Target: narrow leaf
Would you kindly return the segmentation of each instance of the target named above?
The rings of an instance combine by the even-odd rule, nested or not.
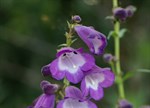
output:
[[[150,73],[150,70],[148,69],[138,69],[137,72],[146,73]]]
[[[125,28],[121,29],[119,33],[119,37],[122,38],[127,31],[127,30],[128,29]]]
[[[109,39],[113,36],[116,36],[116,32],[114,31],[110,31],[107,37],[107,39]]]
[[[123,80],[124,81],[134,76],[135,74],[135,72],[130,72],[132,71],[128,72],[124,75]]]

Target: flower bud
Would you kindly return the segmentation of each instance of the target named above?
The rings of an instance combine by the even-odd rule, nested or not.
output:
[[[56,84],[52,84],[47,81],[43,80],[45,81],[42,81],[40,85],[44,93],[49,95],[53,94],[58,90],[59,86]]]
[[[113,11],[114,16],[117,20],[124,21],[125,21],[127,17],[127,13],[125,9],[118,7],[119,8],[115,8]]]
[[[107,53],[103,55],[103,58],[106,63],[109,63],[114,60],[114,56],[111,54]]]
[[[81,21],[81,17],[79,15],[76,15],[72,16],[72,21],[76,23],[80,23]]]
[[[128,18],[129,17],[132,17],[135,11],[136,11],[136,7],[131,5],[127,7],[125,8],[127,9],[125,9],[127,13]]]
[[[123,99],[119,101],[119,103],[118,108],[133,108],[132,104],[127,101],[128,100]]]

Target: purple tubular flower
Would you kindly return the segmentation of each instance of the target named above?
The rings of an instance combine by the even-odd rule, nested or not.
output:
[[[83,96],[82,92],[77,88],[73,86],[68,86],[65,90],[66,95],[65,99],[60,101],[57,106],[57,108],[97,108],[97,106],[92,102],[84,97]]]
[[[136,11],[136,7],[131,5],[125,8],[125,9],[127,13],[127,15],[128,17],[132,17],[135,11]]]
[[[114,82],[115,77],[114,75],[109,68],[101,68],[97,66],[93,67],[90,71],[89,70],[86,74],[84,78],[81,83],[81,89],[85,96],[91,95],[89,96],[96,100],[101,100],[99,99],[103,98],[104,93],[103,92],[103,88],[106,88],[111,86]]]
[[[91,27],[84,26],[80,25],[78,25],[74,27],[75,29],[75,30],[81,39],[86,43],[89,48],[91,52],[97,55],[99,55],[103,53],[105,48],[107,44],[107,40],[105,35],[97,31]]]
[[[119,105],[118,108],[133,108],[132,104],[127,101],[128,100],[123,99],[119,101]]]
[[[71,82],[75,84],[81,81],[84,76],[83,71],[87,71],[91,69],[95,64],[95,59],[90,55],[86,53],[83,53],[82,49],[81,48],[79,49],[74,49],[70,47],[66,47],[61,49],[60,49],[57,54],[57,58],[51,63],[47,65],[42,68],[42,73],[45,75],[50,75],[54,78],[58,80],[60,80],[64,78],[66,76],[67,79]]]
[[[121,21],[125,21],[128,16],[126,10],[122,8],[118,7],[119,8],[115,8],[113,11],[113,15],[114,13],[115,18]]]
[[[54,93],[58,90],[58,85],[49,83],[48,81],[42,81],[41,84],[40,84],[43,91],[43,94],[38,97],[33,103],[32,105],[27,108],[54,108],[55,97]]]

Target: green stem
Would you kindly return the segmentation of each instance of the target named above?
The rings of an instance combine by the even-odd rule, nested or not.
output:
[[[74,25],[72,24],[71,24],[68,23],[69,32],[65,34],[66,38],[66,43],[67,47],[70,47],[72,43],[72,39],[73,29]],[[68,86],[70,85],[70,82],[65,78],[64,77],[63,84],[64,82],[63,90]]]
[[[111,61],[110,64],[111,68],[113,72],[117,72],[115,70],[114,62]]]
[[[118,78],[119,82],[117,83],[118,85],[119,94],[120,98],[125,98],[124,87],[123,83],[122,74],[120,63],[120,36],[119,38],[120,25],[119,21],[116,21],[114,24],[114,30],[116,34],[115,38],[114,36],[115,46],[115,56],[117,60],[116,63],[115,68],[116,66],[116,75]],[[113,8],[119,7],[118,6],[118,0],[113,0]]]

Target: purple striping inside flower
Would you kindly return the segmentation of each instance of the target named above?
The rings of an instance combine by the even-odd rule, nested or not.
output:
[[[135,11],[136,11],[136,7],[131,5],[125,8],[125,9],[127,13],[128,17],[132,17]]]
[[[84,26],[80,25],[76,25],[78,26],[75,26],[75,30],[79,36],[87,45],[92,53],[99,55],[103,53],[105,48],[107,44],[107,40],[105,35],[97,31],[91,27]]]
[[[128,16],[126,10],[123,8],[117,7],[119,8],[115,8],[113,11],[113,15],[114,13],[115,18],[121,21],[125,21]]]
[[[105,88],[109,87],[114,83],[115,77],[114,75],[109,68],[101,68],[97,66],[94,66],[90,71],[86,72],[86,74],[84,78],[81,83],[81,89],[85,96],[91,95],[89,96],[96,100],[98,100],[102,98],[104,94],[103,92],[103,88]]]
[[[36,99],[35,100],[32,105],[27,108],[54,108],[55,97],[54,93],[58,90],[58,85],[49,83],[48,81],[42,81],[41,84],[40,84],[43,91],[43,94]]]
[[[79,15],[76,15],[72,16],[72,21],[78,23],[82,22],[81,21],[81,17]]]
[[[43,76],[50,75],[54,78],[58,80],[60,80],[64,78],[65,77],[71,82],[75,84],[76,83],[80,82],[84,76],[83,72],[86,71],[90,70],[95,64],[95,59],[90,55],[86,53],[83,53],[82,49],[81,48],[79,49],[74,49],[70,47],[67,47],[60,49],[57,54],[57,58],[51,63],[47,65],[42,68],[42,73],[45,75]]]
[[[128,100],[123,99],[119,101],[119,105],[118,108],[133,108],[132,104],[127,101]]]
[[[97,108],[97,106],[92,102],[88,99],[85,98],[82,93],[79,89],[73,86],[68,86],[65,90],[66,95],[65,99],[62,100],[58,103],[57,108]]]

